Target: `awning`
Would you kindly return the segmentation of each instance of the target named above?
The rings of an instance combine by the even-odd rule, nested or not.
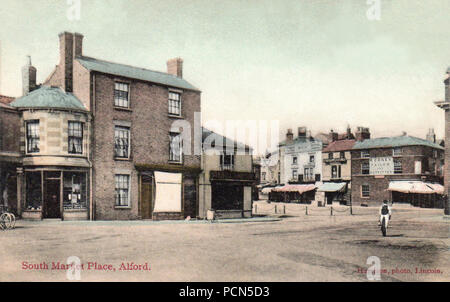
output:
[[[316,187],[314,184],[300,185],[293,185],[289,184],[282,187],[277,187],[273,189],[272,188],[272,192],[297,192],[301,194],[305,192],[311,191],[316,189]]]
[[[262,194],[269,194],[272,190],[273,189],[275,188],[271,187],[265,187],[267,188],[263,188],[261,191]]]
[[[388,191],[395,191],[403,193],[429,194],[444,194],[444,187],[439,184],[435,184],[427,183],[420,181],[390,181]]]
[[[337,183],[327,182],[319,186],[318,191],[323,192],[336,192],[343,191],[345,188],[346,184],[345,182],[341,183]]]

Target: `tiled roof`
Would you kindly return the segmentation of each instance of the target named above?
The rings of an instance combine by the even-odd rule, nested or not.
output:
[[[172,87],[191,90],[199,91],[199,89],[195,87],[185,80],[179,77],[166,73],[131,66],[122,64],[114,63],[84,56],[76,58],[81,64],[81,65],[89,70],[131,78],[161,84]]]
[[[347,151],[352,149],[356,142],[357,141],[352,139],[350,140],[339,140],[332,142],[326,147],[321,151],[323,152],[330,152]]]
[[[19,98],[12,102],[10,105],[14,107],[21,108],[47,108],[64,109],[68,109],[86,111],[86,109],[79,99],[72,94],[64,92],[61,88],[57,87],[41,86],[41,87],[31,92],[25,96]]]
[[[438,149],[444,150],[445,149],[441,146],[424,139],[419,138],[410,136],[398,136],[396,137],[385,137],[372,139],[368,139],[361,142],[356,142],[353,149],[362,149],[385,148],[394,147],[409,146],[426,146]]]
[[[15,98],[13,97],[11,97],[0,95],[0,103],[7,104],[11,103]]]

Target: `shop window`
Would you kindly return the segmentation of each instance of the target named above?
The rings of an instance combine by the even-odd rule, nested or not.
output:
[[[26,210],[41,210],[42,204],[42,189],[41,176],[41,172],[26,172]]]
[[[64,172],[63,202],[64,209],[83,209],[87,207],[87,202],[86,173],[80,173]]]

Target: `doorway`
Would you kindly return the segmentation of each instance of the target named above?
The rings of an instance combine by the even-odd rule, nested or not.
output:
[[[51,179],[47,179],[45,184],[44,205],[44,209],[43,218],[61,218],[61,214],[60,193],[60,180]]]
[[[142,219],[152,219],[153,206],[152,201],[152,177],[147,176],[142,174],[141,193],[140,199],[141,203],[141,215]]]

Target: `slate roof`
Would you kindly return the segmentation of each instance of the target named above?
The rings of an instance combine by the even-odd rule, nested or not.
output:
[[[204,145],[204,148],[212,147],[210,148],[221,147],[225,148],[228,146],[234,146],[238,149],[244,151],[245,149],[247,154],[247,149],[250,153],[253,149],[252,148],[242,143],[234,141],[228,138],[214,132],[205,128],[202,128],[202,143],[205,143],[205,141],[210,135],[214,135],[215,136],[210,138],[214,140],[215,146],[212,146]]]
[[[41,87],[31,92],[25,96],[18,98],[14,101],[10,103],[10,106],[18,108],[46,108],[63,109],[67,109],[83,111],[87,111],[81,101],[71,93],[64,92],[61,88],[57,87],[41,86]]]
[[[398,147],[405,146],[426,146],[438,149],[445,150],[442,146],[423,139],[411,136],[398,136],[396,137],[385,137],[372,139],[368,139],[361,142],[356,142],[353,148],[354,150],[380,148]]]
[[[356,140],[351,139],[349,140],[339,140],[332,142],[326,147],[321,151],[323,152],[332,152],[347,151],[352,149],[356,142]]]
[[[156,83],[172,87],[190,90],[198,91],[200,90],[182,78],[170,74],[127,65],[105,61],[89,57],[84,56],[76,58],[82,66],[91,71],[95,71],[110,74]]]

